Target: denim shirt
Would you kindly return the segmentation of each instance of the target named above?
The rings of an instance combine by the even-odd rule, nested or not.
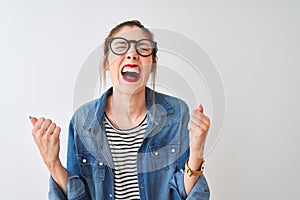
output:
[[[155,92],[146,87],[147,121],[147,127],[143,141],[137,153],[137,164],[139,191],[141,200],[177,200],[186,199],[205,200],[209,199],[210,193],[208,185],[204,175],[201,175],[187,197],[184,186],[184,169],[186,160],[189,155],[189,132],[187,128],[189,117],[189,112],[187,104],[180,99],[163,94]],[[103,119],[107,97],[112,94],[113,90],[112,87],[99,98],[83,105],[75,112],[71,120],[69,128],[67,163],[67,167],[68,176],[66,194],[64,193],[50,176],[50,184],[49,199],[54,200],[107,200],[114,199],[113,173],[114,165],[104,126]]]

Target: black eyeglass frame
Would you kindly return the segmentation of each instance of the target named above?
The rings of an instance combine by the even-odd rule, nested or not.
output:
[[[143,57],[147,57],[151,55],[156,55],[157,51],[158,51],[157,46],[157,42],[154,41],[149,39],[133,40],[128,40],[122,37],[112,37],[108,39],[108,43],[107,44],[110,49],[114,54],[119,55],[123,55],[127,53],[131,46],[131,43],[135,44],[135,49],[138,54]],[[115,40],[116,39],[121,39],[127,42],[128,46],[126,50],[124,53],[116,53],[111,46],[113,40]],[[148,55],[144,55],[139,52],[137,48],[137,44],[142,41],[149,41],[151,43],[152,47],[152,51]]]

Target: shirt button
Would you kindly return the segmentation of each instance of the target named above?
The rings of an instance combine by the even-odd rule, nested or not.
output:
[[[103,166],[104,163],[103,162],[99,162],[99,166]]]
[[[142,160],[142,156],[138,156],[138,160]]]
[[[159,154],[156,150],[154,153],[155,156],[158,156]]]
[[[83,159],[82,162],[85,163],[88,161],[85,159]]]
[[[144,184],[141,184],[140,187],[143,188],[144,188]]]
[[[175,153],[176,150],[173,148],[171,150],[172,153]]]
[[[112,194],[109,194],[109,197],[112,198]]]

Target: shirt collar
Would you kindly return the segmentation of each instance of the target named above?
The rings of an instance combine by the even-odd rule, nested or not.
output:
[[[167,115],[172,113],[174,112],[174,108],[169,104],[165,98],[165,95],[158,93],[147,87],[146,88],[146,98],[147,110],[147,114],[149,117],[148,119],[152,122],[154,122],[154,125],[158,123],[163,115]],[[90,130],[95,130],[93,131],[99,130],[100,126],[102,123],[104,115],[105,107],[107,101],[107,97],[113,94],[113,88],[111,87],[98,99],[93,102],[92,106],[89,110],[84,123],[83,128]],[[154,100],[153,102],[153,98],[154,96]]]

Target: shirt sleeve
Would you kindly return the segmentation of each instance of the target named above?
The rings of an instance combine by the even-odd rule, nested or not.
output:
[[[172,199],[178,199],[185,200],[183,199],[192,200],[209,200],[210,196],[210,192],[208,184],[204,175],[204,173],[200,176],[190,192],[189,195],[186,194],[184,184],[184,175],[185,171],[184,171],[186,159],[189,157],[189,142],[190,141],[185,138],[189,138],[189,132],[187,128],[189,120],[189,111],[188,107],[184,102],[181,107],[182,111],[181,119],[182,123],[181,130],[180,129],[181,152],[184,152],[180,157],[178,161],[178,166],[177,171],[173,176],[169,184],[169,185],[171,189],[171,193]]]
[[[49,200],[88,200],[92,199],[90,198],[84,183],[78,175],[79,173],[80,175],[78,162],[76,156],[76,147],[74,137],[75,130],[74,125],[73,118],[70,123],[69,130],[68,143],[67,164],[68,179],[67,181],[66,194],[64,194],[64,193],[57,184],[51,176],[50,179],[50,184],[49,182],[50,189],[48,195]]]
[[[181,170],[175,174],[171,180],[170,185],[170,186],[172,190],[172,195],[173,199],[177,199],[196,200],[209,200],[210,197],[210,193],[208,185],[205,177],[203,173],[198,179],[188,196],[186,194],[184,186],[184,170]]]
[[[57,184],[53,179],[54,178],[50,177],[50,190],[48,194],[49,200],[90,200],[89,196],[88,195],[85,191],[85,187],[83,183],[80,179],[79,176],[74,175],[70,172],[68,170],[68,179],[67,183],[66,196]]]

